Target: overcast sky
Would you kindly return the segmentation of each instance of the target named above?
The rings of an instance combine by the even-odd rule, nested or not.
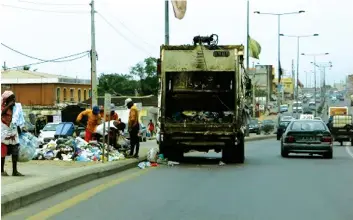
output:
[[[353,64],[352,60],[353,42],[352,14],[353,0],[250,0],[250,35],[262,45],[262,52],[259,60],[254,60],[255,63],[266,64],[274,64],[277,70],[277,20],[275,16],[257,15],[252,11],[270,12],[277,13],[305,10],[305,14],[283,16],[281,20],[281,33],[291,35],[305,35],[319,33],[320,37],[302,38],[300,46],[300,53],[330,53],[329,56],[317,57],[317,63],[332,61],[333,68],[327,71],[327,77],[330,83],[344,79],[347,74],[353,74]],[[1,42],[26,54],[47,60],[89,50],[91,41],[90,28],[89,0],[27,0],[38,4],[15,0],[2,0],[1,14],[2,18]],[[97,73],[127,73],[131,66],[149,56],[159,56],[159,45],[164,44],[164,0],[159,0],[96,0],[96,42],[99,59],[97,63]],[[214,33],[219,35],[219,44],[246,44],[246,0],[189,0],[184,20],[175,20],[170,3],[170,44],[185,44],[192,43],[192,38],[196,35],[208,35]],[[90,62],[88,57],[68,63],[49,63],[33,66],[37,71],[83,78],[90,78]],[[297,46],[295,38],[282,38],[281,49],[281,57],[282,67],[290,72],[292,59],[296,60]],[[1,60],[6,62],[9,67],[33,63],[38,61],[17,54],[1,46]],[[300,56],[300,79],[305,85],[306,79],[304,71],[310,72],[313,68],[310,63],[314,58]],[[72,11],[77,13],[59,13],[25,10],[6,7],[3,4],[29,9],[33,9],[68,12]],[[102,19],[99,14],[111,22],[120,33],[120,35]],[[80,4],[78,5],[41,5],[42,2],[56,4]]]

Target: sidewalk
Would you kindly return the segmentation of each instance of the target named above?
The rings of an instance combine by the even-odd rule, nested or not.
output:
[[[1,177],[1,200],[2,206],[1,215],[8,213],[61,192],[81,184],[133,168],[137,167],[138,162],[145,160],[149,149],[157,146],[155,140],[151,140],[145,143],[141,143],[139,159],[127,159],[110,162],[77,162],[73,161],[35,160],[19,164],[19,171],[26,175],[23,177],[14,177],[10,176],[6,177]],[[246,137],[246,141],[254,141],[274,138],[274,135],[251,135],[250,137]],[[12,168],[11,161],[7,161],[5,168],[10,175],[12,172]]]

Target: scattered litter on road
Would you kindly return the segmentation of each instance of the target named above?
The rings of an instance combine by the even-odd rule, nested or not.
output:
[[[138,165],[138,166],[140,169],[144,169],[150,167],[156,167],[159,165],[156,163],[144,162],[140,162]]]
[[[219,166],[223,166],[226,165],[224,162],[220,161],[219,164]]]
[[[181,163],[173,161],[168,161],[168,166],[172,166],[173,167],[174,165],[178,165]]]

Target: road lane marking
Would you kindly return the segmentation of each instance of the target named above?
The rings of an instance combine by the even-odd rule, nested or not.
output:
[[[126,181],[135,178],[144,174],[151,170],[153,170],[153,168],[148,168],[136,172],[132,174],[116,179],[109,181],[98,186],[90,189],[86,191],[60,203],[51,207],[32,216],[26,219],[31,220],[42,220],[47,219],[60,213],[86,200],[107,189]]]

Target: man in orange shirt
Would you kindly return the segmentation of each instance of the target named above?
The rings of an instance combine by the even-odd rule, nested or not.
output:
[[[130,144],[131,146],[130,155],[128,156],[138,158],[140,144],[139,142],[139,138],[138,136],[140,129],[138,110],[131,98],[129,98],[125,100],[126,106],[130,109],[128,123],[128,128],[130,139]],[[136,151],[134,155],[133,155],[135,147],[136,147]]]
[[[85,132],[85,141],[90,142],[88,141],[92,140],[92,133],[94,133],[95,132],[97,127],[101,122],[100,110],[98,106],[94,106],[92,110],[88,109],[84,111],[79,114],[76,120],[78,122],[82,120],[83,116],[87,116],[88,120],[87,121],[87,126]]]
[[[118,115],[115,111],[115,106],[116,105],[112,104],[111,105],[110,120],[115,120],[113,121],[119,122],[118,120],[118,118],[119,120]],[[105,117],[105,121],[109,121],[109,115],[106,115]]]

